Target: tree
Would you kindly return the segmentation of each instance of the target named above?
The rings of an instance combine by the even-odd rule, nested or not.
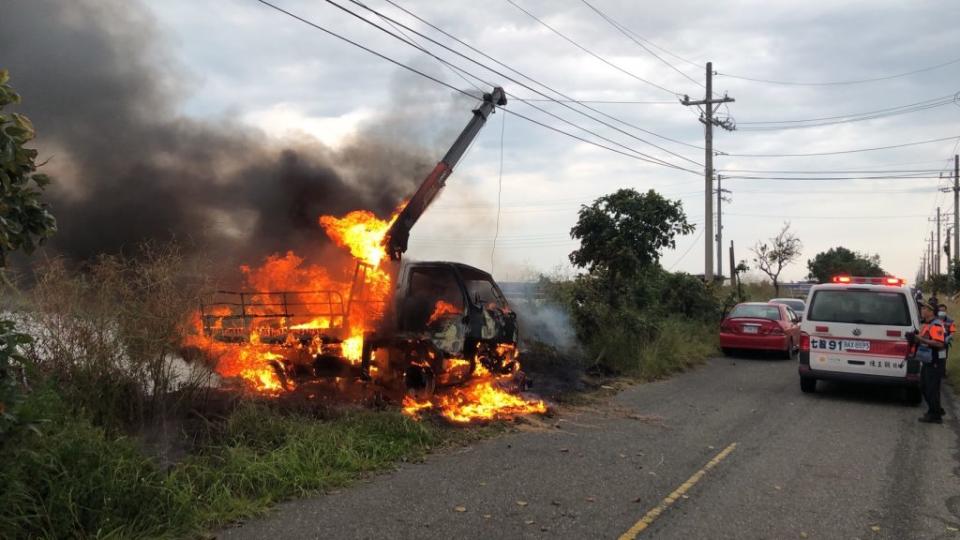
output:
[[[817,254],[814,258],[808,260],[807,264],[810,279],[815,279],[820,282],[828,282],[833,275],[844,274],[856,276],[877,277],[887,275],[880,265],[880,259],[878,255],[869,255],[853,251],[841,246],[839,246]]]
[[[741,302],[746,300],[743,290],[742,277],[750,270],[745,260],[741,260],[736,266],[734,270],[734,277],[737,289],[737,297]]]
[[[642,194],[632,189],[621,189],[614,193],[598,198],[589,206],[581,206],[577,223],[571,230],[571,237],[580,241],[580,248],[570,254],[569,259],[576,267],[587,268],[589,272],[606,275],[611,282],[638,277],[645,270],[658,263],[662,249],[675,247],[675,239],[677,235],[689,234],[695,227],[689,224],[680,202],[668,200],[652,190]]]
[[[776,293],[779,297],[779,276],[784,268],[795,261],[799,257],[802,246],[801,242],[790,230],[790,223],[786,221],[777,236],[769,239],[769,244],[759,241],[751,250],[754,255],[754,260],[758,269],[765,273],[771,279]]]
[[[37,151],[23,146],[34,138],[34,129],[28,118],[20,114],[3,112],[6,107],[20,102],[20,97],[9,85],[9,72],[0,69],[0,270],[5,266],[7,254],[19,250],[30,253],[45,239],[56,232],[56,222],[41,199],[42,190],[50,181],[46,175],[36,173],[37,167],[36,161]],[[30,342],[30,336],[16,331],[13,322],[0,319],[0,433],[4,433],[15,420],[11,410],[20,395],[20,383],[14,375],[14,366],[22,367],[24,362],[19,347]]]

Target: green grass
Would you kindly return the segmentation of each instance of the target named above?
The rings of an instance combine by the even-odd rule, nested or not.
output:
[[[606,347],[604,363],[624,375],[642,380],[656,380],[677,372],[681,372],[701,363],[718,352],[717,332],[715,327],[706,323],[679,318],[669,318],[658,323],[659,330],[655,338],[640,338],[627,334],[620,328],[611,328],[595,338]]]
[[[40,431],[22,430],[0,445],[0,538],[186,538],[236,519],[261,514],[275,502],[344,486],[369,473],[389,468],[400,461],[419,459],[432,448],[452,440],[483,436],[485,431],[448,430],[427,422],[415,422],[395,412],[355,411],[330,421],[279,412],[265,405],[243,404],[198,452],[164,472],[130,439],[108,433],[86,420],[71,416],[55,394],[47,392],[30,396],[37,413],[56,420],[37,425]]]

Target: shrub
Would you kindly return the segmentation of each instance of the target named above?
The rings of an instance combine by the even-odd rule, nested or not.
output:
[[[187,367],[177,357],[185,329],[184,322],[198,304],[202,283],[192,277],[189,266],[175,245],[145,244],[138,257],[104,256],[81,271],[70,271],[62,260],[53,260],[38,271],[36,284],[31,292],[32,304],[24,313],[26,327],[35,339],[26,354],[43,374],[57,381],[59,389],[71,404],[87,412],[95,423],[111,428],[141,427],[156,419],[176,412],[191,404],[207,386],[211,373],[200,366]]]

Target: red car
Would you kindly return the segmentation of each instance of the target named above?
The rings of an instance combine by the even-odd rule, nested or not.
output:
[[[737,350],[779,351],[789,358],[799,346],[800,336],[799,317],[787,305],[756,302],[747,302],[736,305],[720,324],[720,344],[724,355],[731,355]]]

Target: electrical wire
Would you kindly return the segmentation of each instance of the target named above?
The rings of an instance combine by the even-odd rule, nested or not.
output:
[[[491,274],[494,274],[494,263],[496,246],[500,231],[501,214],[502,206],[501,206],[503,170],[504,156],[504,142],[506,115],[503,115],[501,126],[500,149],[500,157],[498,181],[497,202],[497,212],[495,233],[491,250]]]
[[[914,146],[939,142],[960,138],[960,136],[952,136],[948,137],[919,141],[886,146],[828,152],[810,153],[780,154],[742,154],[717,151],[717,155],[721,155],[733,157],[753,157],[757,158],[772,157],[808,157],[815,156],[836,155],[865,152],[875,151],[906,147]]]
[[[676,105],[678,102],[674,100],[650,100],[646,101],[616,100],[583,99],[579,100],[573,99],[549,99],[524,97],[519,99],[524,101],[543,102],[571,103],[588,104],[619,104],[666,105],[664,104]],[[697,147],[701,149],[702,147]]]
[[[761,121],[738,121],[738,125],[770,124],[791,123],[799,123],[830,120],[843,119],[879,113],[889,111],[894,111],[911,107],[944,101],[949,104],[957,100],[957,93],[950,94],[913,103],[870,111],[859,113],[853,113],[845,115],[831,116],[806,119],[779,120]]]
[[[644,50],[673,70],[700,87],[705,88],[704,84],[693,78],[657,54],[645,45],[639,40],[626,31],[624,27],[586,0],[580,1],[593,11],[617,30]]]
[[[797,129],[835,125],[879,119],[924,111],[956,103],[958,94],[952,94],[948,96],[902,106],[844,116],[826,117],[818,119],[772,121],[738,122],[737,129],[741,131],[764,131]]]
[[[777,174],[796,174],[800,175],[819,174],[845,174],[896,173],[927,173],[931,174],[940,172],[940,170],[934,169],[919,169],[897,170],[809,170],[805,171],[797,170],[764,170],[742,169],[723,169],[716,172],[723,173],[735,172],[738,173],[754,173]]]
[[[841,219],[848,220],[907,219],[928,218],[930,214],[912,214],[908,215],[902,214],[880,215],[876,216],[866,215],[855,216],[839,215],[795,215],[773,214],[751,214],[729,213],[724,214],[730,216],[744,217],[786,219]]]
[[[939,179],[939,176],[916,176],[894,175],[870,176],[847,176],[825,177],[798,177],[776,176],[747,176],[731,175],[722,177],[726,179],[759,180],[803,181],[828,181],[851,180],[887,180],[894,179],[898,180],[911,179],[916,179],[920,180],[927,179]]]
[[[273,4],[266,0],[255,0],[258,2],[318,30],[367,52],[384,60],[442,86],[476,100],[477,97],[448,83],[372,49],[320,25]],[[621,151],[549,125],[512,110],[501,109],[505,112],[544,128],[567,136],[587,144],[595,146],[627,157],[654,164],[663,165],[663,163],[641,157],[635,154]],[[699,175],[701,172],[683,168],[675,165],[665,165]]]
[[[683,94],[672,90],[637,75],[609,61],[603,57],[580,44],[559,31],[519,5],[513,0],[505,0],[510,4],[540,24],[579,49],[615,69],[639,81],[679,97]]]
[[[358,0],[348,0],[352,3],[383,19],[393,22],[426,40],[480,67],[498,75],[546,98],[551,97],[511,77],[453,49],[384,14],[367,6]],[[469,73],[461,68],[440,57],[421,46],[396,34],[348,9],[332,0],[325,0],[330,4],[379,30],[451,67]],[[614,126],[569,105],[562,104],[567,108],[573,111],[636,140],[654,147],[669,154],[699,166],[703,164],[662,147]],[[623,124],[670,141],[693,146],[661,135],[610,116],[603,112],[581,104],[585,108],[611,118]],[[550,116],[584,130],[613,144],[622,145],[579,126],[540,107],[528,103],[526,104]],[[649,158],[658,161],[667,166],[675,166],[668,162],[632,149],[628,149]],[[569,97],[540,83],[532,81],[564,97]],[[522,102],[523,100],[508,92],[509,96]],[[483,81],[488,85],[493,86],[490,82]],[[475,79],[483,80],[471,74]],[[523,77],[533,80],[521,73]]]
[[[939,64],[905,72],[886,76],[843,81],[813,82],[787,81],[766,79],[718,72],[717,76],[724,76],[729,78],[771,84],[799,86],[827,86],[850,85],[869,83],[893,79],[934,70],[954,64],[960,63],[960,58],[955,58]]]
[[[672,264],[668,270],[671,271],[678,265],[682,262],[688,253],[698,244],[700,239],[704,233],[704,228],[701,228],[691,244],[676,261]]]
[[[520,85],[540,95],[542,99],[532,99],[511,94],[514,99],[524,102],[545,100],[561,104],[566,103],[575,103],[586,109],[612,120],[637,130],[674,143],[704,151],[704,147],[688,143],[659,134],[610,115],[598,109],[584,105],[590,101],[578,100],[555,89],[506,64],[484,52],[392,0],[384,0],[389,4],[412,18],[497,65],[559,96],[561,100],[531,88],[525,84],[478,62],[414,30],[412,31],[451,52],[479,66]],[[565,107],[602,124],[604,122],[566,105]],[[638,140],[674,155],[680,156],[642,139]],[[372,9],[355,0],[350,1],[370,11]],[[677,103],[666,101],[659,101],[658,103]],[[644,103],[656,103],[651,101]]]

